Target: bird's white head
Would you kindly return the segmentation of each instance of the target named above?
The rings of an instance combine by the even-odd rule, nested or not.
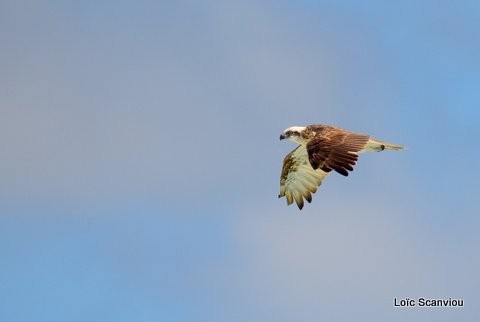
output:
[[[293,126],[284,130],[282,134],[280,136],[280,140],[287,139],[294,142],[299,144],[303,144],[303,145],[307,143],[307,140],[302,136],[302,132],[306,129],[306,127],[300,126]]]

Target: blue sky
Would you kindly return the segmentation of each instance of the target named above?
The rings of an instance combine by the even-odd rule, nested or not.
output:
[[[479,248],[478,153],[480,86],[480,7],[477,1],[265,1],[146,1],[5,1],[0,4],[0,39],[2,46],[0,82],[0,286],[0,321],[232,321],[471,321],[478,316],[480,255]],[[302,212],[277,198],[281,160],[295,145],[277,140],[284,127],[317,123],[332,124],[409,147],[406,151],[362,155],[355,171],[347,178],[330,175]],[[466,306],[461,309],[394,309],[393,297],[463,298]]]

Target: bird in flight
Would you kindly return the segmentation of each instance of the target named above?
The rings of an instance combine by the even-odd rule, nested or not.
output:
[[[385,150],[401,150],[405,147],[376,140],[367,135],[354,133],[337,127],[326,125],[311,125],[307,126],[295,126],[287,128],[280,136],[280,140],[286,139],[300,144],[284,158],[280,182],[280,191],[279,198],[286,197],[288,206],[295,201],[299,209],[303,208],[305,199],[310,203],[312,199],[312,194],[316,192],[318,187],[329,173],[333,170],[347,177],[358,159],[359,153],[366,152],[379,152]]]

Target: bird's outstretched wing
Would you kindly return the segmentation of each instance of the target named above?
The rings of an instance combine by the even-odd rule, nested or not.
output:
[[[368,135],[354,133],[346,130],[332,127],[326,127],[321,131],[317,132],[317,135],[308,142],[306,148],[311,166],[315,169],[320,169],[328,173],[333,170],[345,176],[348,176],[348,171],[352,171],[355,164],[358,159],[358,152],[362,151],[365,147],[370,138]]]
[[[295,201],[300,210],[302,209],[304,204],[304,198],[310,203],[312,199],[312,194],[316,192],[317,188],[328,174],[328,172],[326,172],[321,169],[314,169],[310,163],[308,154],[304,146],[299,146],[287,155],[284,160],[280,182],[280,191],[279,198],[285,196],[289,205]]]

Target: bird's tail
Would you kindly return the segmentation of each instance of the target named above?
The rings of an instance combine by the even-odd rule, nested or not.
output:
[[[364,151],[373,152],[378,152],[382,151],[386,149],[391,150],[402,150],[405,148],[402,146],[388,143],[380,141],[373,139],[369,139],[369,140],[365,146]]]

